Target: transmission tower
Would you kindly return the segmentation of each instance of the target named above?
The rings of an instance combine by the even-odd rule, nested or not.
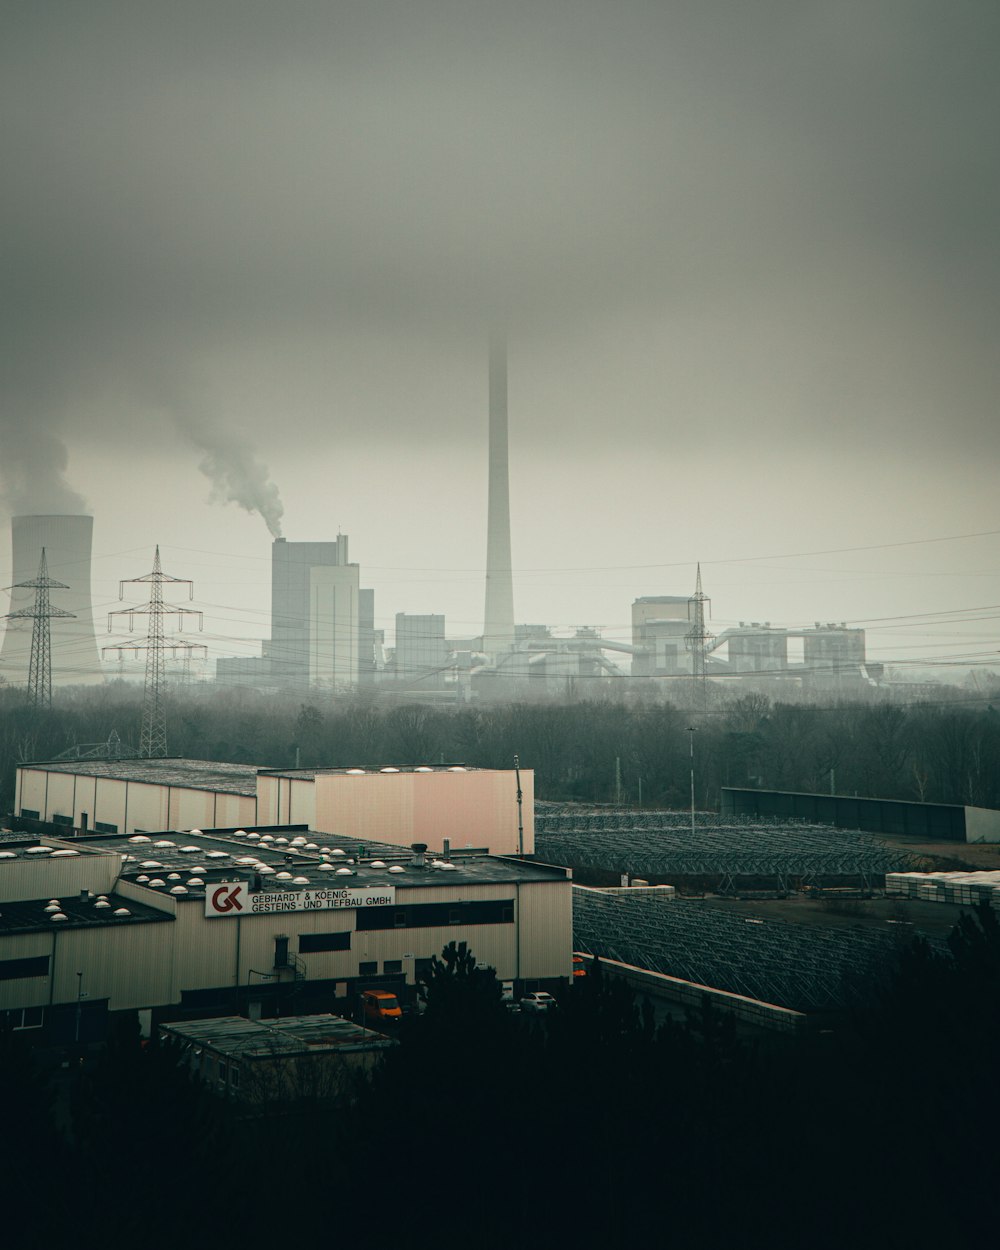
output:
[[[688,601],[688,618],[691,623],[691,628],[685,636],[685,646],[692,654],[692,675],[703,680],[703,693],[707,667],[706,659],[708,648],[708,643],[714,640],[714,635],[708,632],[705,623],[705,604],[711,602],[703,592],[700,568],[700,562],[697,567],[697,576],[695,593]]]
[[[119,599],[124,599],[124,584],[150,583],[150,597],[148,606],[114,610],[108,614],[108,630],[112,629],[113,616],[128,615],[128,629],[133,630],[135,615],[149,615],[147,642],[115,644],[107,647],[103,651],[117,651],[120,657],[126,649],[134,654],[146,650],[146,665],[143,708],[139,753],[140,758],[166,757],[167,753],[166,725],[164,699],[165,685],[165,652],[168,647],[174,656],[181,652],[187,655],[196,650],[206,654],[205,645],[164,638],[164,616],[178,616],[178,629],[183,630],[184,617],[197,615],[200,629],[203,625],[203,614],[199,611],[165,604],[162,587],[166,583],[174,585],[185,584],[189,586],[189,598],[193,599],[193,581],[176,578],[162,572],[159,549],[157,544],[152,572],[133,579],[125,579],[120,582]]]
[[[32,607],[18,610],[7,615],[6,620],[32,620],[32,637],[29,667],[28,688],[29,701],[34,708],[50,708],[52,700],[51,663],[51,638],[50,619],[55,618],[73,618],[75,614],[50,605],[49,589],[70,589],[67,585],[48,576],[46,550],[42,547],[38,573],[35,579],[16,584],[9,589],[35,589],[35,599]]]

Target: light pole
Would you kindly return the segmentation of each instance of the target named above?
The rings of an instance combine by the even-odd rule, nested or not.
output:
[[[690,807],[691,829],[692,837],[695,832],[695,784],[693,744],[694,740],[694,733],[697,732],[697,728],[689,725],[686,730],[689,735],[690,792]]]

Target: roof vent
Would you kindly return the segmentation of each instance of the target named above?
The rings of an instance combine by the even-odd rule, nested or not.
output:
[[[426,862],[427,843],[415,843],[410,845],[413,853],[411,861],[411,865],[420,867],[425,866]]]

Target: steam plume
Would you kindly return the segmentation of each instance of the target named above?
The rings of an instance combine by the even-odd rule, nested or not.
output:
[[[284,509],[277,486],[270,478],[268,468],[257,457],[253,449],[245,443],[219,433],[209,434],[199,433],[196,440],[207,452],[199,465],[200,471],[208,477],[212,485],[210,496],[211,502],[234,503],[249,512],[256,512],[261,515],[273,537],[281,537],[281,521]]]

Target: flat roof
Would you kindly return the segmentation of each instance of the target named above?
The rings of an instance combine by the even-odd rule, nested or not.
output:
[[[78,891],[71,896],[57,899],[54,895],[43,899],[3,902],[0,906],[0,935],[85,928],[109,928],[140,923],[173,922],[174,918],[171,914],[114,893],[106,895],[91,895],[85,900],[80,899]],[[54,905],[53,900],[58,903],[57,910],[50,912],[45,909]],[[66,920],[58,921],[51,918],[58,914],[64,915]],[[118,910],[128,914],[117,915]]]
[[[121,759],[117,760],[78,760],[33,762],[18,765],[18,769],[49,772],[221,792],[256,797],[257,766],[184,759]]]
[[[52,835],[36,835],[22,831],[0,833],[0,871],[4,863],[22,860],[77,858],[82,855],[94,856],[101,853],[101,848],[74,845],[75,839],[60,839]],[[0,897],[2,897],[2,885],[0,885]]]
[[[161,1025],[160,1031],[188,1043],[204,1047],[230,1058],[249,1059],[299,1056],[305,1054],[331,1053],[378,1049],[395,1045],[394,1041],[377,1032],[337,1016],[326,1014],[254,1021],[239,1017],[226,1017]]]
[[[258,863],[273,870],[261,876],[264,890],[289,890],[331,886],[331,882],[356,888],[392,885],[398,888],[457,887],[467,884],[523,883],[567,879],[568,869],[532,861],[491,855],[482,849],[453,850],[448,861],[428,854],[424,866],[413,865],[413,851],[395,845],[339,835],[318,834],[296,825],[283,834],[271,826],[268,832],[246,831],[199,831],[146,835],[85,835],[73,839],[74,847],[86,842],[127,856],[122,876],[141,885],[159,879],[164,885],[150,888],[167,892],[182,885],[188,893],[175,895],[179,899],[204,897],[205,883],[226,878],[252,880]],[[392,866],[402,867],[402,872],[388,872]],[[350,874],[336,872],[338,868],[349,868]]]
[[[351,776],[374,775],[415,774],[501,772],[512,772],[513,769],[503,770],[482,768],[457,762],[433,765],[422,764],[408,765],[392,765],[319,766],[311,768],[259,768],[259,775],[287,777],[294,779],[312,780],[319,776]]]

